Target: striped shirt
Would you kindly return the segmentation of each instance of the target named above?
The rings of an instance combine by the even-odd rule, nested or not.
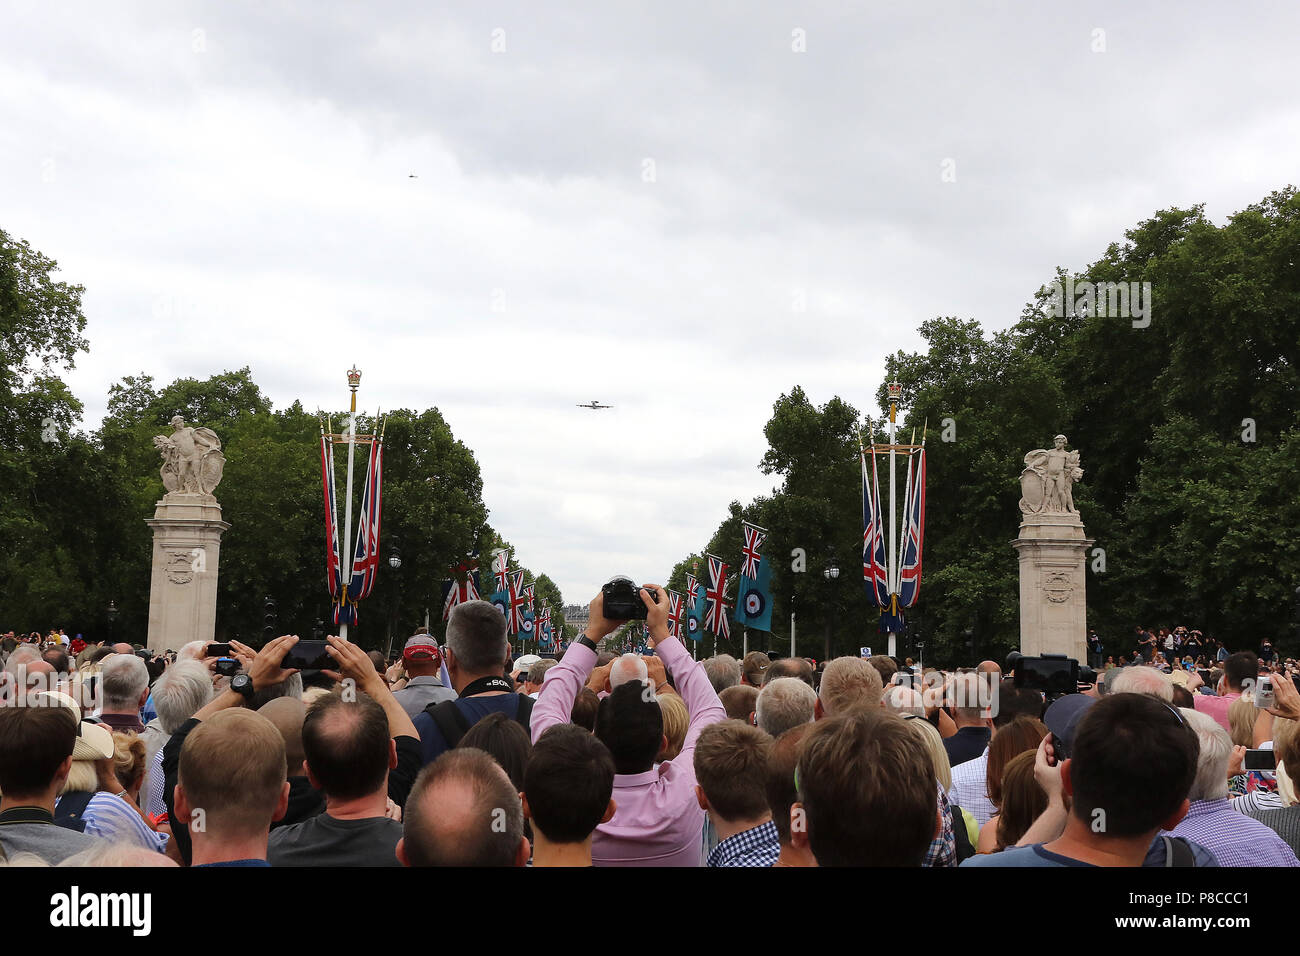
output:
[[[151,830],[134,807],[124,799],[108,792],[100,791],[92,797],[82,815],[85,834],[102,838],[110,842],[119,842],[163,853],[170,838],[165,834]]]

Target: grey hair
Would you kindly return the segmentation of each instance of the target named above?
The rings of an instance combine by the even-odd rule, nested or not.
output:
[[[920,717],[925,717],[924,699],[921,693],[910,687],[899,685],[893,685],[886,689],[883,701],[885,709],[896,714],[910,714]]]
[[[303,698],[303,682],[301,672],[293,674],[280,683],[269,685],[255,692],[249,702],[248,706],[255,710],[271,700],[282,697]]]
[[[609,682],[611,691],[625,683],[635,680],[639,680],[644,684],[648,679],[648,671],[646,663],[639,655],[628,653],[614,661],[609,673]]]
[[[1226,772],[1233,745],[1227,732],[1211,717],[1192,708],[1180,708],[1186,724],[1196,733],[1199,746],[1197,772],[1188,795],[1188,800],[1215,800],[1227,798],[1228,786]]]
[[[482,674],[502,671],[508,651],[505,616],[497,606],[487,601],[478,600],[459,603],[451,612],[446,630],[446,644],[462,670],[470,674]]]
[[[152,689],[154,703],[163,731],[169,735],[176,733],[180,726],[213,698],[213,684],[207,668],[196,660],[186,660],[170,665],[155,682]]]
[[[1120,669],[1118,675],[1108,682],[1107,694],[1136,693],[1152,696],[1166,703],[1173,703],[1173,685],[1169,677],[1162,672],[1154,668],[1141,665],[1136,665]]]
[[[791,677],[773,679],[762,687],[755,702],[755,721],[758,727],[775,738],[786,730],[814,721],[817,696],[813,689],[800,679]]]
[[[541,684],[544,680],[545,674],[551,667],[557,665],[558,661],[551,659],[544,659],[534,663],[529,667],[526,678],[529,683],[536,684]]]
[[[140,696],[146,691],[149,685],[149,676],[147,667],[142,659],[133,654],[114,654],[102,660],[100,673],[103,692],[103,700],[105,708],[138,708]]]
[[[12,674],[17,674],[17,668],[43,659],[42,652],[32,644],[19,644],[10,654],[5,663],[5,670]]]
[[[730,655],[724,654],[715,656],[702,661],[705,672],[715,692],[719,694],[728,687],[735,686],[740,683],[742,670],[740,662]]]

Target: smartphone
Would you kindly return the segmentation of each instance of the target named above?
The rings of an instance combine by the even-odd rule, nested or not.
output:
[[[1271,677],[1265,676],[1259,678],[1256,686],[1255,705],[1261,709],[1266,709],[1275,706],[1275,695],[1272,683]]]
[[[1250,749],[1245,752],[1243,763],[1243,769],[1247,771],[1276,771],[1276,754],[1274,750]]]
[[[221,657],[216,661],[215,670],[219,675],[227,677],[234,677],[239,671],[241,666],[240,662],[236,659],[228,657]]]
[[[336,669],[338,665],[336,660],[326,652],[328,645],[325,640],[299,640],[288,652],[284,658],[281,666],[285,669],[311,670]]]
[[[209,658],[214,657],[229,657],[231,654],[231,645],[228,643],[209,643],[206,647],[204,656]]]

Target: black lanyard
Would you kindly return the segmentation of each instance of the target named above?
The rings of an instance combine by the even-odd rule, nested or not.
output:
[[[464,688],[459,695],[461,699],[492,691],[514,692],[515,688],[509,680],[500,676],[488,676],[473,681]]]

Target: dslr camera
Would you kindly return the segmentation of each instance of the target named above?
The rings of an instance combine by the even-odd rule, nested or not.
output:
[[[610,620],[646,620],[648,609],[639,594],[640,589],[631,578],[624,576],[615,576],[602,587],[603,607],[603,616]],[[647,588],[652,598],[657,602],[658,598],[658,589]]]
[[[1041,691],[1049,702],[1067,694],[1077,693],[1081,684],[1096,684],[1096,673],[1092,668],[1079,665],[1077,660],[1061,655],[1044,655],[1036,657],[1028,657],[1014,651],[1006,658],[1006,669],[1014,672],[1014,687]]]

